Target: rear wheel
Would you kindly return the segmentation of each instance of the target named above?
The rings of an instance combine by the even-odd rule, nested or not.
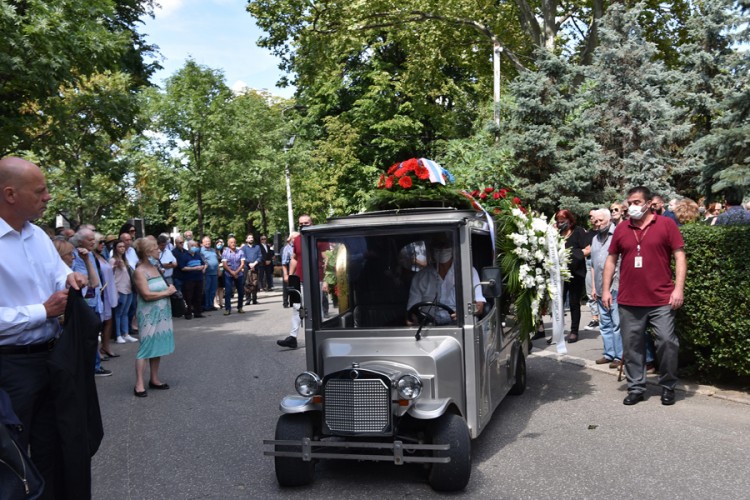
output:
[[[453,414],[445,414],[432,423],[431,434],[433,444],[450,444],[449,450],[433,452],[435,457],[450,457],[450,462],[442,464],[432,464],[428,479],[430,486],[437,491],[456,491],[463,490],[469,482],[471,471],[471,443],[469,431],[465,421],[460,416]]]
[[[275,461],[275,469],[277,480],[280,486],[286,487],[295,486],[303,486],[311,483],[314,478],[314,461],[305,462],[300,458],[280,457],[276,456]],[[313,438],[314,428],[312,419],[309,414],[303,413],[301,414],[287,414],[281,415],[277,423],[275,436],[275,440],[291,440],[300,441],[304,438]],[[276,445],[275,451],[300,451],[300,446],[292,446]]]
[[[515,377],[515,384],[511,388],[509,392],[512,395],[521,395],[525,391],[526,383],[526,368],[525,359],[522,353],[520,351],[518,354],[518,358],[516,362]]]

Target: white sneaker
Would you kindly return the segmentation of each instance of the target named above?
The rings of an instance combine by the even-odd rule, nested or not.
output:
[[[122,336],[118,336],[115,342],[118,344],[124,344],[127,342],[125,338]]]
[[[128,334],[127,334],[122,337],[128,342],[134,343],[139,341],[139,340],[133,337]]]

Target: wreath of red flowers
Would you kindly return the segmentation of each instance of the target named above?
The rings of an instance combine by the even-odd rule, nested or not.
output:
[[[497,215],[510,214],[513,208],[519,208],[523,213],[527,213],[527,209],[522,206],[522,200],[510,190],[506,188],[486,187],[482,189],[476,189],[468,193],[473,199],[477,200],[481,207],[492,215]]]
[[[399,188],[404,190],[417,189],[430,189],[435,187],[435,184],[430,181],[430,171],[416,158],[409,159],[392,165],[385,174],[381,174],[377,184],[377,188],[389,190]]]

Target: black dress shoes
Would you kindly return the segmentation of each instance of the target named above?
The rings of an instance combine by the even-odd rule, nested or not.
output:
[[[148,386],[150,389],[161,390],[167,390],[171,387],[169,385],[165,383],[157,385],[149,381]]]
[[[134,387],[134,395],[137,397],[142,398],[147,397],[147,392],[146,390],[142,391],[137,391],[136,387],[135,389]]]
[[[632,392],[634,393],[629,393],[625,399],[623,400],[623,404],[626,405],[634,405],[644,400],[644,397],[642,393],[636,393]]]
[[[294,349],[296,349],[298,344],[297,345],[297,340],[294,336],[289,336],[282,340],[277,340],[277,345]]]
[[[667,406],[675,404],[675,392],[673,389],[663,388],[661,397],[661,401],[662,405],[667,405]]]

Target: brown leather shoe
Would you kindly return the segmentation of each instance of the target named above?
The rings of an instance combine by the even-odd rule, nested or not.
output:
[[[598,359],[594,362],[598,365],[606,364],[611,362],[614,361],[605,357],[602,357]]]
[[[622,362],[621,360],[614,360],[609,364],[609,368],[615,369],[619,369],[620,366]]]

